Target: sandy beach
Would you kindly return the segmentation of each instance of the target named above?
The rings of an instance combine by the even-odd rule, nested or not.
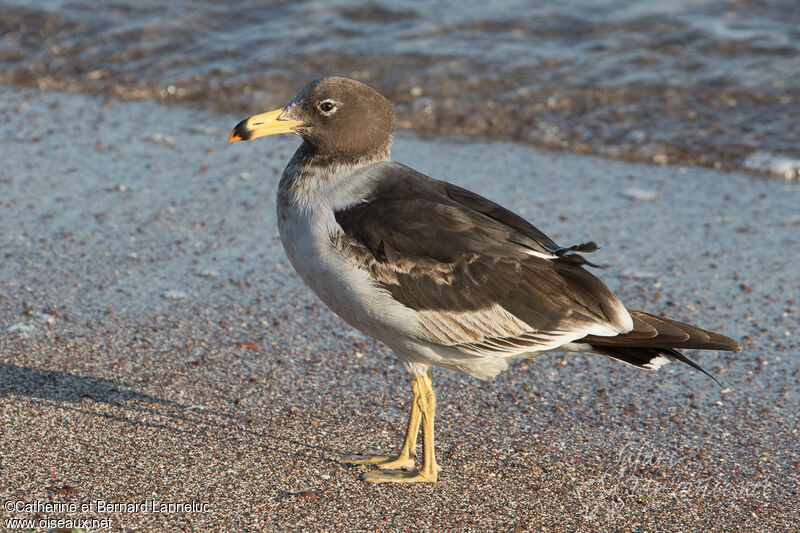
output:
[[[410,395],[409,377],[385,347],[355,331],[326,309],[299,280],[285,257],[276,230],[274,203],[278,176],[299,141],[290,137],[227,145],[227,134],[241,117],[178,107],[3,87],[0,108],[0,490],[1,518],[37,521],[18,530],[46,531],[55,519],[96,520],[86,531],[739,531],[795,531],[800,520],[800,347],[800,187],[797,183],[701,168],[644,165],[467,139],[421,139],[401,131],[395,138],[394,158],[432,176],[466,186],[522,214],[562,245],[594,240],[602,247],[591,259],[608,267],[596,272],[629,306],[687,321],[743,340],[743,353],[687,352],[722,382],[722,386],[676,362],[656,372],[642,372],[598,355],[552,354],[519,363],[493,381],[483,382],[444,370],[433,372],[438,398],[437,451],[442,470],[437,485],[375,486],[360,480],[364,469],[340,464],[336,457],[349,452],[389,452],[401,443]]]

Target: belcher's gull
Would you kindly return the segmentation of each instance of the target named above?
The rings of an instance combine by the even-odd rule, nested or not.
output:
[[[351,325],[388,345],[412,376],[413,401],[405,440],[397,456],[346,456],[345,462],[379,465],[380,469],[366,473],[365,480],[376,482],[435,482],[439,468],[435,460],[433,435],[435,403],[430,365],[437,365],[487,380],[505,369],[512,360],[550,351],[585,351],[599,353],[644,369],[655,369],[676,359],[706,373],[676,349],[682,348],[739,351],[741,344],[723,335],[625,307],[613,293],[583,267],[590,264],[579,254],[597,249],[593,242],[562,248],[528,222],[495,203],[458,186],[430,178],[390,159],[394,111],[389,101],[362,82],[332,76],[307,84],[285,108],[247,118],[236,126],[229,138],[231,142],[280,133],[294,133],[304,139],[281,176],[277,198],[278,227],[285,251],[298,274],[331,309]],[[422,467],[415,470],[416,442],[421,422],[423,435]]]

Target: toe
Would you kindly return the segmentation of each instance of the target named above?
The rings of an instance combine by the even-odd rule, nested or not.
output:
[[[382,464],[391,461],[394,457],[383,455],[369,455],[347,454],[339,457],[339,461],[343,463],[365,465]]]
[[[430,474],[425,473],[419,470],[408,471],[398,470],[381,470],[366,472],[363,479],[372,483],[410,483],[425,482],[432,483],[437,481],[437,475],[435,471]]]

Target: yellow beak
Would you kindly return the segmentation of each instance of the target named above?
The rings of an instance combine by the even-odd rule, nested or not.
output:
[[[284,112],[284,108],[279,109],[256,115],[246,119],[237,124],[229,136],[229,143],[240,141],[248,141],[260,137],[283,133],[294,133],[296,127],[302,125],[303,121],[291,120],[279,120],[280,115]]]

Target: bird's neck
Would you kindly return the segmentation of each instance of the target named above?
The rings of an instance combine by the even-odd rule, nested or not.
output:
[[[359,168],[376,162],[390,159],[390,153],[391,139],[384,145],[368,151],[348,153],[337,153],[320,152],[307,142],[303,142],[290,160],[289,164],[304,169],[308,169],[318,175],[335,175],[344,171],[348,173]]]
[[[332,190],[340,189],[356,171],[371,164],[390,159],[390,143],[383,149],[351,157],[333,156],[317,152],[304,142],[291,158],[284,171],[279,186],[279,202],[285,202],[305,206],[330,195]]]

